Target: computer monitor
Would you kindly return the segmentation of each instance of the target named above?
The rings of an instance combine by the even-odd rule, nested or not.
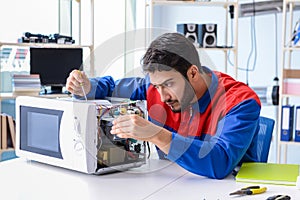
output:
[[[45,93],[49,94],[50,93],[63,93],[63,90],[62,90],[66,83],[66,80],[70,73],[74,69],[80,69],[82,64],[83,51],[82,48],[50,48],[30,47],[30,74],[39,74],[42,87],[43,86],[51,86],[51,91],[45,89]]]

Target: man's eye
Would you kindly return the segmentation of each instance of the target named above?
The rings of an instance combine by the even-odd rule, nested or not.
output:
[[[164,86],[167,87],[172,87],[173,85],[173,83],[171,82],[167,82],[169,83],[165,83]]]
[[[158,86],[157,85],[153,85],[154,88],[158,89]]]

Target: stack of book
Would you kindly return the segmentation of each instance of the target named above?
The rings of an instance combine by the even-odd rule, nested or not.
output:
[[[39,74],[14,74],[12,78],[12,82],[13,90],[14,93],[23,93],[31,95],[38,95],[41,89],[40,77]]]

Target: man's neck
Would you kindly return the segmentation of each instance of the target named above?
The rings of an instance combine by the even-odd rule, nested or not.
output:
[[[209,87],[211,83],[212,78],[211,75],[210,75],[206,73],[202,73],[204,74],[200,74],[200,79],[199,88],[198,88],[196,93],[197,99],[197,100],[201,98],[205,93]]]

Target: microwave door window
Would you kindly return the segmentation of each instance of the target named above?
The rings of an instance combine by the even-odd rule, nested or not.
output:
[[[57,141],[59,140],[58,135],[59,130],[58,126],[59,122],[58,121],[58,117],[54,115],[41,114],[41,113],[28,112],[28,146],[57,152],[59,147]]]
[[[39,108],[25,107],[21,107],[21,149],[40,154],[58,158],[62,158],[60,147],[59,137],[60,131],[60,124],[63,111],[46,109]]]

